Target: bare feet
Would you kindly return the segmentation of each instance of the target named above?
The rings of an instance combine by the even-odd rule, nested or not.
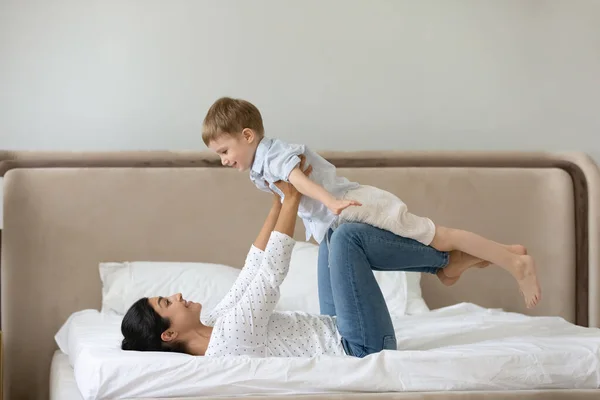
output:
[[[478,263],[482,261],[482,260],[469,254],[459,251],[454,250],[449,253],[449,262],[447,266],[443,269],[444,273],[447,277],[453,278],[458,277],[465,271],[469,268]]]
[[[444,274],[444,270],[445,269],[441,268],[437,270],[436,275],[440,281],[440,282],[446,286],[450,286],[454,285],[459,278],[459,277],[450,278]]]
[[[518,283],[520,290],[524,297],[527,308],[532,308],[537,305],[541,298],[541,289],[537,277],[537,271],[534,259],[529,255],[520,255],[515,262],[508,271],[514,276]]]
[[[436,274],[438,278],[443,284],[447,286],[451,286],[455,284],[458,280],[460,277],[460,275],[453,277],[449,277],[444,273],[444,269],[440,268],[437,272]],[[469,267],[478,268],[484,268],[490,265],[491,264],[487,261],[481,261],[479,262],[474,264]],[[463,272],[466,270],[464,268]]]
[[[444,268],[439,269],[436,274],[441,283],[447,286],[451,286],[455,284],[463,273],[470,268],[484,268],[490,265],[490,262],[478,258],[460,251],[455,250],[450,252],[449,264]],[[520,245],[501,245],[515,254],[524,255],[528,253],[525,247]]]
[[[527,308],[532,308],[537,305],[541,298],[541,289],[537,277],[537,269],[533,258],[527,254],[527,249],[521,245],[502,245],[513,253],[517,254],[520,256],[515,263],[509,270],[509,271],[518,282],[519,288],[524,297]]]
[[[527,251],[527,250],[524,246],[520,245],[501,245],[511,252],[520,255],[524,255],[528,254]]]
[[[436,274],[439,280],[446,286],[450,286],[456,283],[464,271],[475,266],[481,267],[489,265],[489,263],[471,255],[456,250],[449,253],[449,264],[444,268],[439,268]]]

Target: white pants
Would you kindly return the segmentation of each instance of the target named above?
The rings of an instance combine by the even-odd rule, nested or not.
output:
[[[390,231],[395,234],[404,237],[413,239],[427,245],[431,243],[435,234],[435,225],[431,219],[415,215],[409,212],[405,203],[396,196],[389,192],[378,188],[366,185],[362,185],[357,188],[349,190],[344,197],[345,200],[355,200],[361,203],[363,206],[352,206],[348,207],[341,212],[338,224],[346,222],[363,222],[379,228]]]

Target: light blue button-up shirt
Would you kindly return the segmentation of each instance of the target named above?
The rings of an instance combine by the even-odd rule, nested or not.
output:
[[[338,177],[334,166],[318,154],[303,145],[285,143],[278,139],[264,137],[258,145],[250,172],[250,179],[260,189],[267,192],[274,191],[283,199],[284,195],[273,183],[281,180],[287,182],[291,172],[300,162],[299,155],[304,154],[306,159],[305,168],[312,164],[313,170],[309,178],[322,186],[334,196],[339,199],[350,189],[358,187],[358,183],[352,182],[343,177]],[[324,204],[307,196],[303,196],[300,202],[298,214],[303,221],[306,229],[306,240],[308,241],[312,235],[319,244],[323,239],[328,229],[337,218]]]

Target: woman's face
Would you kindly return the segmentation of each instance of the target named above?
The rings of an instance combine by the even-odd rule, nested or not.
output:
[[[200,313],[202,308],[201,304],[183,299],[181,292],[167,297],[153,297],[148,300],[150,304],[153,308],[161,317],[169,319],[171,324],[168,330],[162,333],[162,340],[169,341],[178,337],[185,336],[190,331],[198,326],[200,322]]]

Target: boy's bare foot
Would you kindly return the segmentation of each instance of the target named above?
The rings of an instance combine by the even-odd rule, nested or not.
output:
[[[511,252],[520,255],[524,255],[528,254],[527,251],[527,250],[524,246],[520,245],[503,245],[503,247],[504,247]]]
[[[441,283],[447,286],[451,286],[455,284],[459,279],[460,275],[453,277],[449,277],[444,273],[444,269],[440,268],[437,272],[436,274]],[[491,264],[487,261],[481,261],[479,262],[474,264],[469,267],[476,268],[484,268],[490,265]],[[463,272],[466,270],[464,268]]]
[[[532,308],[537,305],[541,298],[541,290],[537,276],[537,270],[534,259],[529,255],[520,255],[516,260],[509,270],[517,281],[521,292],[523,294],[527,308]]]
[[[519,288],[525,299],[526,306],[530,308],[534,307],[541,300],[541,291],[537,276],[537,272],[535,263],[532,257],[528,255],[527,250],[523,245],[502,245],[509,251],[520,256],[509,271],[515,278],[519,284]]]

